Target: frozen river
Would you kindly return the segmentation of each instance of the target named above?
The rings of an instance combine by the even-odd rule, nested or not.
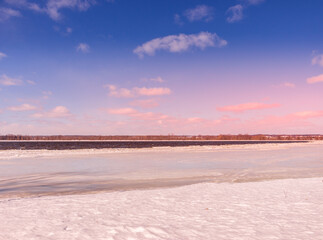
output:
[[[204,182],[240,182],[282,178],[316,177],[323,176],[323,142],[310,142],[308,143],[284,143],[211,146],[163,147],[132,149],[127,148],[117,149],[44,150],[6,150],[0,151],[0,197],[38,195],[83,193],[101,191],[125,190],[134,189],[176,186]]]

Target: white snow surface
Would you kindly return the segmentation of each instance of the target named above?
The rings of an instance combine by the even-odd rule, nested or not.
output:
[[[0,240],[6,240],[17,239],[21,240],[26,239],[80,240],[91,239],[99,240],[168,239],[191,240],[195,239],[226,240],[276,239],[323,240],[323,185],[322,178],[309,178],[307,179],[290,179],[259,182],[237,183],[204,183],[174,188],[147,190],[140,190],[82,195],[55,196],[34,198],[0,199]]]

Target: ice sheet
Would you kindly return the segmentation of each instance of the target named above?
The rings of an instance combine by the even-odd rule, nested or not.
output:
[[[58,194],[70,194],[75,193],[149,188],[154,187],[176,186],[202,182],[237,182],[266,180],[264,179],[307,177],[323,176],[323,142],[312,142],[310,143],[238,145],[209,147],[171,147],[144,149],[121,149],[55,151],[44,150],[40,151],[4,151],[0,162],[0,197],[17,195],[15,196]]]

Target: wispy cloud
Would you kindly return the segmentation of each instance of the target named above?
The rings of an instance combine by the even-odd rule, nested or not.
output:
[[[315,65],[319,65],[323,67],[323,54],[315,56],[312,58],[312,64]]]
[[[312,84],[316,83],[323,82],[323,74],[317,76],[315,76],[308,78],[307,77],[307,82],[308,84]]]
[[[238,22],[239,21],[243,19],[243,11],[244,7],[240,4],[238,4],[236,5],[231,7],[227,10],[227,14],[230,15],[227,17],[227,21],[230,23]]]
[[[272,126],[277,127],[281,127],[302,126],[303,127],[310,124],[311,123],[307,121],[309,120],[319,118],[323,118],[323,111],[300,111],[302,112],[297,112],[281,116],[269,116],[265,117],[262,119],[254,121],[249,123],[255,126],[259,125]]]
[[[97,2],[94,0],[49,0],[45,1],[45,3],[41,5],[36,3],[31,2],[27,0],[4,0],[10,5],[14,6],[31,10],[36,12],[40,12],[45,13],[51,18],[56,21],[61,20],[62,16],[60,12],[63,9],[71,9],[81,11],[85,11]]]
[[[4,74],[0,76],[0,85],[7,86],[16,86],[24,84],[22,83],[24,82],[20,79],[16,78],[11,78]]]
[[[235,5],[228,8],[227,13],[229,15],[227,18],[227,22],[232,23],[237,22],[243,19],[244,15],[243,13],[244,9],[245,9],[252,5],[257,5],[261,3],[265,2],[265,0],[242,0],[242,3],[240,4]]]
[[[46,10],[39,7],[41,6],[33,2],[29,2],[28,0],[5,0],[6,3],[13,6],[21,8],[23,8],[31,10],[38,12],[43,12]]]
[[[6,21],[7,20],[11,18],[12,17],[17,17],[21,16],[20,12],[11,8],[6,8],[2,7],[1,9],[0,7],[0,22]]]
[[[314,118],[323,117],[323,111],[305,111],[301,112],[297,112],[290,115],[287,115],[292,117],[294,118],[301,119],[307,119]]]
[[[8,56],[4,53],[0,52],[0,60],[6,57]]]
[[[147,87],[137,88],[137,87],[133,89],[134,93],[140,96],[156,96],[167,95],[171,94],[171,90],[168,88],[145,88]]]
[[[154,82],[161,83],[165,82],[163,78],[159,76],[158,77],[152,78],[146,78],[140,79],[144,82]]]
[[[295,88],[296,85],[294,83],[286,82],[281,85],[288,88]]]
[[[182,26],[184,23],[182,20],[181,16],[179,14],[175,14],[174,17],[174,22],[178,25]]]
[[[266,109],[275,108],[280,106],[280,104],[269,104],[254,102],[250,102],[252,103],[247,103],[235,105],[231,105],[222,107],[218,107],[217,110],[223,112],[237,112],[235,113],[244,112],[250,110],[259,110]]]
[[[72,116],[69,110],[64,106],[58,106],[47,112],[42,112],[33,114],[32,117],[37,118],[67,118]]]
[[[26,80],[27,83],[31,85],[36,85],[36,82],[31,80]]]
[[[132,108],[117,108],[115,109],[108,109],[108,113],[118,115],[129,115],[137,113],[137,110],[136,110]]]
[[[122,98],[130,98],[142,96],[158,96],[167,95],[171,94],[171,90],[168,88],[161,88],[163,87],[157,88],[135,87],[131,89],[123,88],[119,88],[114,85],[107,85],[103,87],[105,87],[109,89],[109,96],[117,97]]]
[[[239,120],[236,118],[231,118],[227,116],[224,116],[216,120],[212,120],[196,117],[180,118],[156,112],[142,112],[132,108],[118,108],[114,109],[109,109],[106,111],[110,114],[124,116],[128,118],[132,121],[136,121],[136,125],[141,124],[138,122],[142,122],[144,127],[150,126],[150,128],[159,127],[163,126],[167,131],[174,131],[186,129],[187,132],[192,132],[192,129],[197,129],[202,130],[213,128],[214,126],[221,125],[225,126],[227,123]]]
[[[60,9],[67,8],[72,9],[76,9],[80,11],[86,11],[91,5],[95,4],[95,1],[93,0],[48,0],[46,7],[46,11],[51,18],[55,20],[59,20],[61,18]]]
[[[117,109],[108,109],[108,113],[111,114],[118,115],[122,115],[130,117],[136,120],[151,121],[165,120],[171,118],[167,115],[159,113],[147,112],[140,112],[132,108],[119,108]]]
[[[37,109],[37,107],[29,104],[23,104],[18,106],[14,106],[8,107],[9,112],[10,111],[17,111],[15,112],[24,111],[29,111]]]
[[[42,91],[43,100],[44,99],[48,99],[52,94],[52,92],[50,91]]]
[[[88,44],[84,43],[80,43],[76,48],[77,51],[79,52],[88,53],[90,50],[90,48]]]
[[[73,29],[71,27],[67,27],[66,30],[67,35],[68,34],[72,33]]]
[[[277,84],[278,85],[273,85],[273,87],[282,88],[282,87],[287,88],[294,88],[297,86],[293,83],[289,82],[283,82],[285,83]]]
[[[130,102],[131,107],[132,106],[144,108],[153,108],[159,106],[159,103],[154,99],[146,99],[142,100],[137,100]]]
[[[157,50],[163,50],[175,53],[186,51],[193,47],[196,47],[200,49],[204,49],[207,47],[221,47],[227,45],[227,41],[222,39],[215,33],[203,32],[198,33],[200,34],[192,34],[188,35],[184,34],[165,36],[167,37],[156,38],[147,42],[136,48],[133,52],[142,58],[145,55],[153,56]]]
[[[265,2],[265,0],[245,0],[246,4],[255,5]]]
[[[183,15],[191,22],[198,21],[205,21],[207,22],[212,20],[213,18],[213,8],[209,6],[205,5],[199,5],[194,8],[186,10]]]

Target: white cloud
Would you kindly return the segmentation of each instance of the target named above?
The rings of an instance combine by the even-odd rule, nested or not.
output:
[[[90,48],[88,44],[84,43],[80,43],[76,48],[77,51],[79,52],[80,51],[84,53],[88,53],[90,50]]]
[[[91,5],[95,4],[95,1],[93,0],[48,0],[46,7],[46,11],[49,16],[54,20],[59,20],[61,17],[60,12],[59,14],[60,9],[67,8],[72,9],[76,9],[80,11],[86,11]]]
[[[0,76],[0,85],[7,86],[16,86],[24,84],[22,83],[24,82],[20,79],[16,78],[11,78],[4,74]]]
[[[58,106],[53,109],[47,112],[36,113],[32,115],[32,117],[39,118],[66,118],[71,116],[71,114],[69,110],[64,106]]]
[[[213,19],[213,8],[205,5],[199,5],[192,9],[188,9],[184,12],[184,16],[191,22],[196,21],[200,21],[204,20],[205,21],[209,21]]]
[[[246,0],[246,3],[250,5],[257,5],[264,2],[266,0]]]
[[[9,8],[2,8],[4,7],[0,8],[0,22],[6,21],[7,20],[11,18],[12,17],[17,17],[21,16],[20,12],[16,10]]]
[[[226,13],[230,16],[227,17],[227,22],[232,23],[237,22],[243,19],[243,10],[248,7],[252,5],[257,5],[264,2],[266,0],[242,0],[242,4],[238,4],[229,8]]]
[[[231,7],[227,10],[227,14],[229,14],[229,17],[227,17],[227,21],[230,23],[236,22],[242,20],[243,18],[243,11],[244,7],[240,4],[238,4],[236,5]]]
[[[312,84],[316,83],[323,82],[323,74],[316,76],[308,78],[307,77],[307,82],[308,84]]]
[[[36,82],[35,82],[31,80],[26,80],[27,83],[31,85],[36,85]]]
[[[157,50],[163,50],[168,51],[173,53],[186,51],[192,47],[196,47],[201,49],[205,49],[207,47],[221,47],[227,45],[227,41],[222,39],[215,33],[203,32],[198,33],[200,34],[192,34],[188,35],[184,34],[165,36],[167,37],[156,38],[147,42],[136,48],[133,52],[142,58],[145,54],[151,56],[153,56]]]
[[[6,57],[8,56],[4,53],[0,52],[0,60]]]
[[[67,27],[66,30],[66,32],[67,34],[72,33],[73,29],[71,27]]]
[[[174,17],[174,22],[178,25],[182,26],[184,24],[182,20],[180,15],[179,14],[175,14]]]
[[[319,65],[323,67],[323,54],[315,56],[312,58],[312,64],[315,65],[317,65],[315,64]]]
[[[144,87],[138,88],[140,87],[135,87],[131,89],[123,88],[118,88],[114,85],[106,85],[105,88],[106,86],[109,90],[109,96],[117,97],[122,98],[132,98],[142,96],[158,96],[167,95],[171,94],[171,90],[168,88],[148,88]]]
[[[45,9],[41,8],[38,4],[29,2],[26,0],[5,0],[6,2],[7,3],[16,7],[24,8],[27,9],[37,12],[45,12]]]
[[[8,107],[8,110],[13,111],[29,111],[37,109],[35,108],[37,107],[29,104],[23,104],[19,106],[16,106]]]
[[[30,2],[27,0],[4,0],[9,4],[18,7],[25,8],[33,11],[46,13],[51,18],[56,21],[61,19],[62,17],[60,11],[60,10],[65,8],[70,9],[75,9],[81,11],[85,11],[89,8],[94,4],[97,2],[94,0],[49,0],[43,1],[41,2],[45,2],[42,6],[38,4]]]

